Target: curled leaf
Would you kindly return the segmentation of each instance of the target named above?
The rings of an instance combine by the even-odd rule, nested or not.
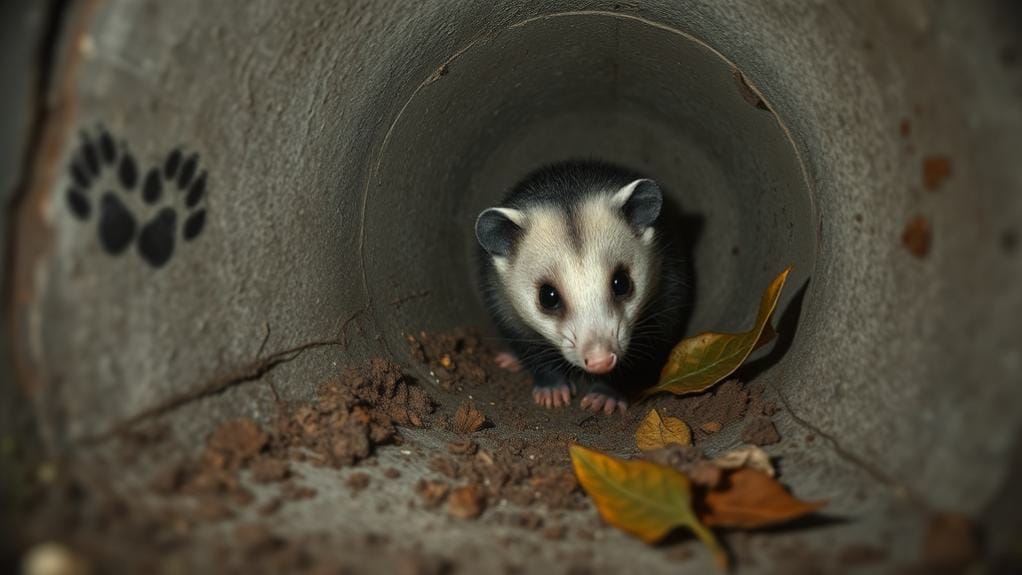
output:
[[[692,509],[690,483],[685,475],[674,469],[643,460],[625,461],[573,444],[570,449],[573,467],[581,485],[594,501],[601,515],[606,522],[649,543],[657,542],[676,527],[686,527],[696,535],[712,552],[718,565],[723,569],[727,564],[727,557],[710,530],[700,523]]]
[[[673,443],[685,446],[691,445],[691,433],[685,422],[680,419],[672,417],[662,418],[656,410],[652,409],[639,425],[636,431],[636,442],[639,449],[643,451],[651,451],[665,447],[669,444]]]
[[[774,336],[773,327],[767,328],[785,282],[792,268],[788,266],[773,281],[763,293],[756,321],[751,330],[735,334],[708,332],[683,340],[673,349],[656,385],[644,391],[642,397],[665,391],[678,394],[694,393],[703,391],[730,375],[746,360],[753,350],[769,341]]]
[[[748,468],[763,472],[769,476],[774,477],[775,471],[768,454],[760,447],[753,445],[744,445],[719,456],[713,459],[713,463],[720,468],[728,470],[742,468]]]
[[[783,523],[814,512],[825,506],[826,501],[807,502],[796,499],[778,482],[767,474],[747,467],[743,467],[727,473],[723,481],[716,487],[703,492],[697,506],[699,519],[707,525],[750,529]]]

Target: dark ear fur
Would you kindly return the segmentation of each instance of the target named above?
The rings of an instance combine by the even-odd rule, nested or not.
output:
[[[514,246],[521,234],[522,228],[513,220],[519,212],[509,208],[490,208],[485,210],[478,216],[475,227],[476,236],[479,243],[490,255],[495,256],[507,257],[512,253]]]
[[[640,234],[655,223],[660,214],[663,202],[662,193],[659,187],[654,181],[647,179],[641,179],[627,185],[620,190],[616,197],[619,202],[623,201],[621,208],[626,219],[636,232]]]

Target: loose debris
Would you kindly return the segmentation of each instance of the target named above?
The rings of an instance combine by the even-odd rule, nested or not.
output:
[[[205,449],[198,461],[183,460],[176,462],[157,476],[153,483],[154,490],[164,495],[183,494],[202,498],[201,513],[207,520],[218,520],[231,516],[231,509],[215,495],[228,495],[236,504],[247,505],[254,497],[242,484],[241,471],[248,470],[256,483],[281,483],[280,498],[287,502],[315,497],[316,491],[293,481],[289,460],[310,460],[315,464],[338,468],[351,465],[369,456],[375,446],[394,442],[397,437],[396,425],[422,426],[434,407],[432,399],[403,375],[397,365],[377,358],[360,369],[347,369],[337,378],[320,385],[315,403],[280,404],[271,430],[265,431],[252,419],[238,419],[223,423],[208,438]],[[350,479],[353,490],[358,491],[363,482],[358,473]],[[264,513],[272,513],[276,508],[269,508]]]
[[[774,479],[774,470],[767,455],[756,446],[777,443],[780,437],[770,417],[780,408],[774,402],[763,400],[760,394],[742,433],[743,440],[754,445],[725,454],[718,460],[705,460],[701,451],[690,447],[692,433],[682,420],[671,417],[664,418],[652,408],[636,430],[636,443],[650,460],[623,460],[574,444],[569,447],[575,472],[582,486],[593,500],[605,521],[649,543],[656,543],[677,527],[686,527],[709,548],[721,568],[726,568],[728,559],[706,526],[752,529],[783,523],[816,511],[824,506],[826,502],[805,502],[792,497],[784,487]],[[763,293],[755,325],[751,330],[738,334],[708,333],[684,340],[675,347],[661,374],[660,382],[645,393],[647,397],[662,391],[680,394],[704,391],[734,372],[757,346],[775,337],[769,322],[790,270],[788,266]],[[708,433],[722,429],[718,421],[707,421],[699,428]]]
[[[554,437],[546,441],[532,444],[514,439],[504,442],[493,451],[480,448],[468,448],[461,453],[448,456],[435,456],[430,463],[430,468],[453,482],[479,486],[487,500],[493,502],[505,501],[525,507],[541,503],[552,509],[577,509],[586,507],[578,483],[569,466],[569,459],[563,455],[563,450],[569,439],[565,437]]]
[[[715,553],[719,565],[727,562],[705,526],[753,529],[784,523],[815,512],[825,506],[825,502],[806,502],[794,498],[770,473],[753,467],[764,467],[759,448],[746,448],[721,457],[722,466],[715,460],[706,460],[699,449],[674,445],[649,454],[650,460],[622,460],[572,444],[570,449],[576,473],[584,489],[593,499],[603,518],[609,523],[650,543],[658,541],[676,527],[687,527]]]
[[[374,451],[378,446],[403,442],[396,426],[425,427],[462,434],[428,455],[430,471],[437,475],[418,479],[408,504],[468,521],[482,518],[533,531],[550,540],[572,537],[591,541],[600,537],[589,528],[566,528],[557,512],[590,508],[577,471],[576,452],[563,450],[578,437],[571,432],[533,432],[543,420],[514,405],[528,384],[527,374],[508,375],[495,364],[493,352],[470,330],[459,330],[445,334],[422,334],[408,339],[412,352],[423,363],[439,386],[452,392],[445,402],[449,410],[434,411],[434,401],[393,363],[377,359],[320,385],[312,402],[278,403],[278,412],[267,427],[245,418],[226,422],[210,435],[200,456],[175,463],[162,471],[152,484],[161,494],[193,496],[187,522],[167,520],[185,533],[195,524],[233,517],[266,517],[277,513],[288,502],[317,497],[317,491],[305,485],[297,462],[332,468],[375,464]],[[667,394],[653,399],[646,425],[653,424],[654,442],[643,445],[645,461],[621,462],[670,470],[686,484],[687,518],[671,517],[669,523],[699,530],[708,492],[734,489],[736,474],[754,470],[768,477],[774,472],[765,453],[752,445],[709,461],[692,443],[750,416],[768,420],[780,407],[764,398],[762,385],[745,385],[731,378],[703,394],[680,397]],[[255,524],[246,524],[234,534],[257,556],[271,558],[274,565],[311,565],[307,548]],[[600,434],[606,425],[621,438],[635,433],[641,413],[633,413],[613,422],[586,418],[578,421],[579,428]],[[278,491],[248,513],[237,508],[255,500],[245,482],[277,486]],[[354,470],[343,482],[354,496],[372,484],[369,473]],[[495,442],[489,433],[473,434],[493,424],[510,433]],[[372,476],[395,480],[403,474],[392,466]],[[499,396],[475,394],[473,388],[497,384]],[[404,454],[421,456],[423,447],[412,444]],[[765,322],[758,341],[765,341],[772,331]],[[377,546],[382,535],[366,534]],[[589,460],[605,456],[591,450]]]
[[[448,513],[452,516],[463,519],[473,519],[482,514],[486,504],[485,496],[482,488],[476,485],[470,485],[456,488],[450,495],[448,499]]]
[[[417,336],[407,335],[406,339],[412,356],[427,367],[437,383],[445,390],[462,390],[465,386],[486,384],[491,378],[486,368],[480,361],[480,357],[485,355],[478,335],[467,329],[456,329],[449,333],[429,334],[422,332]]]
[[[486,418],[484,414],[476,408],[474,404],[470,402],[466,402],[460,406],[455,415],[453,422],[454,431],[461,434],[469,434],[483,429],[486,425]]]
[[[709,434],[716,433],[722,429],[721,423],[714,421],[710,421],[701,425],[700,428],[703,431]]]

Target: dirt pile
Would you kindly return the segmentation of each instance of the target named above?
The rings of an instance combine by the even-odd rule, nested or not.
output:
[[[427,416],[434,411],[434,402],[425,392],[404,376],[397,364],[378,358],[373,360],[364,369],[348,368],[340,377],[319,385],[316,403],[282,406],[273,424],[273,451],[284,455],[296,449],[305,449],[327,465],[339,467],[353,464],[369,455],[374,446],[393,442],[397,433],[394,425],[424,427]]]
[[[258,483],[283,482],[291,477],[290,460],[305,461],[336,468],[352,465],[369,456],[376,446],[392,443],[398,439],[397,426],[422,427],[434,409],[434,402],[424,391],[403,375],[397,364],[376,358],[363,367],[346,369],[340,376],[318,386],[315,403],[279,404],[271,429],[267,433],[249,418],[224,422],[209,436],[202,454],[197,461],[185,459],[175,463],[154,481],[153,486],[161,495],[184,494],[207,498],[206,509],[223,509],[223,502],[210,497],[227,494],[235,503],[246,505],[253,499],[251,493],[242,486],[241,471],[250,470],[252,479]],[[303,499],[316,494],[311,490],[287,481],[282,488],[281,497],[285,500]]]
[[[455,483],[462,483],[477,487],[488,502],[496,503],[506,501],[521,506],[542,504],[551,509],[578,509],[586,507],[585,499],[570,466],[565,447],[568,443],[568,438],[552,438],[539,444],[530,444],[521,438],[507,441],[493,451],[480,448],[473,443],[457,443],[449,446],[450,456],[437,455],[430,462],[430,469]]]

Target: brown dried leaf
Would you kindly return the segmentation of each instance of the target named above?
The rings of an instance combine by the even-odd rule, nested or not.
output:
[[[643,451],[651,451],[665,447],[669,444],[691,445],[691,433],[685,422],[680,419],[672,417],[662,418],[654,408],[650,411],[637,428],[635,437],[638,448]]]
[[[708,526],[732,527],[750,529],[783,523],[814,512],[826,505],[826,501],[807,502],[796,499],[778,482],[765,473],[749,468],[740,468],[726,474],[724,479],[716,488],[707,490],[701,494],[701,500],[696,501],[696,509],[700,520]]]

